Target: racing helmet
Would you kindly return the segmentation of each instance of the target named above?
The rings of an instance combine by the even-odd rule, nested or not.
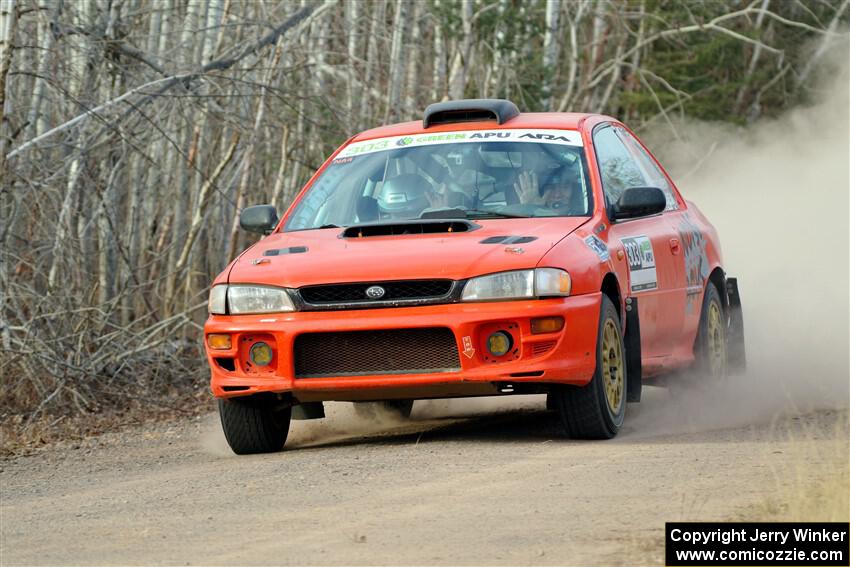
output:
[[[408,219],[418,217],[421,212],[430,205],[427,195],[432,189],[430,183],[424,178],[415,174],[401,174],[385,181],[377,200],[381,216],[396,219]]]

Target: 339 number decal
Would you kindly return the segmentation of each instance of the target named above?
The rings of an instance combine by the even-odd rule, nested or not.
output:
[[[657,288],[657,279],[655,259],[651,242],[649,238],[645,236],[632,237],[626,238],[621,240],[625,250],[628,262],[630,274],[630,287],[632,292],[637,292],[651,290]]]

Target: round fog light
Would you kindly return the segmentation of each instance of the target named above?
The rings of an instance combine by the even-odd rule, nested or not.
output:
[[[257,342],[250,348],[250,358],[253,363],[258,366],[266,366],[271,363],[273,356],[272,348],[266,343],[262,342]]]
[[[490,335],[487,340],[487,345],[489,352],[495,356],[502,356],[509,352],[513,344],[513,340],[510,334],[504,331],[497,331]]]

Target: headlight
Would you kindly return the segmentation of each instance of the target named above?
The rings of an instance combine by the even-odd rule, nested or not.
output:
[[[531,270],[521,270],[497,273],[470,279],[465,286],[462,296],[462,301],[480,301],[555,296],[568,296],[571,288],[570,276],[566,271],[554,268],[539,268]]]
[[[212,287],[209,294],[208,307],[209,313],[216,314],[226,314],[226,298],[228,286],[226,285],[217,285]]]
[[[246,285],[230,285],[227,292],[227,300],[230,314],[236,315],[241,314],[268,313],[294,311],[294,306],[287,291],[281,288]]]

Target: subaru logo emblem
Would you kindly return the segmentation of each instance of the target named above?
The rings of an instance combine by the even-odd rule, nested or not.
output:
[[[386,293],[384,288],[376,285],[377,286],[372,286],[366,289],[366,294],[368,298],[373,299],[379,299],[383,297]]]

